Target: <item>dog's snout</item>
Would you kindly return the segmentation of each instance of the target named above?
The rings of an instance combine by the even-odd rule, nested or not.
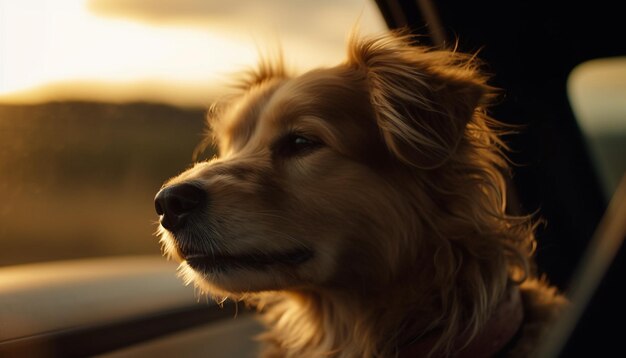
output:
[[[201,207],[205,203],[207,195],[203,189],[193,184],[184,183],[171,186],[164,188],[158,192],[155,198],[155,208],[157,213],[160,217],[160,222],[163,227],[168,230],[173,231],[181,227],[184,222],[185,217]]]

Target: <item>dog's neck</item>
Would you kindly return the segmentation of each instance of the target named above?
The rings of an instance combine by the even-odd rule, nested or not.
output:
[[[314,357],[334,352],[339,356],[378,356],[380,347],[373,342],[395,342],[387,353],[399,353],[399,357],[426,357],[435,347],[440,336],[435,328],[427,333],[420,331],[407,332],[398,327],[399,322],[406,320],[407,311],[392,308],[399,303],[387,301],[384,305],[372,306],[372,302],[360,302],[347,296],[327,295],[310,292],[288,293],[279,300],[267,304],[264,317],[271,329],[265,336],[266,341],[275,342],[277,351],[283,352],[286,348],[293,356]],[[504,348],[515,335],[520,327],[523,316],[520,294],[516,286],[512,286],[479,332],[469,343],[462,336],[454,342],[453,349],[459,353],[456,357],[480,358],[492,356]],[[425,322],[430,321],[427,310],[410,312]],[[296,322],[310,322],[306,330]],[[413,329],[420,326],[412,325]]]
[[[522,325],[524,315],[520,292],[517,286],[511,286],[508,290],[506,295],[494,311],[489,319],[478,334],[470,341],[462,336],[457,341],[454,347],[456,351],[455,357],[460,358],[473,358],[492,357],[500,352],[512,341]],[[438,333],[432,333],[426,336],[416,339],[400,349],[399,358],[426,357],[431,352],[437,341],[438,337]]]

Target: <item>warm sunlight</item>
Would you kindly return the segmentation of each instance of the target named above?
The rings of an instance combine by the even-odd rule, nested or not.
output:
[[[348,32],[357,21],[370,33],[383,29],[382,19],[374,10],[374,4],[358,0],[347,1],[352,7],[324,2],[319,4],[330,8],[319,16],[310,16],[308,11],[296,11],[298,7],[312,6],[306,2],[280,1],[274,4],[275,9],[253,2],[246,5],[194,0],[176,1],[22,0],[0,0],[0,102],[34,102],[69,99],[97,99],[109,101],[156,100],[185,105],[204,105],[215,92],[215,83],[225,84],[227,75],[254,64],[257,59],[258,48],[277,47],[279,42],[285,50],[288,63],[298,69],[326,63],[331,65],[343,58],[343,43]]]

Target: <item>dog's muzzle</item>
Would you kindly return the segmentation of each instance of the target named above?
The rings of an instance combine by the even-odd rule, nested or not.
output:
[[[160,224],[166,229],[172,232],[182,227],[187,217],[204,206],[207,200],[207,194],[203,189],[195,185],[187,183],[182,183],[166,187],[160,190],[155,197],[155,208],[157,213],[160,217]]]

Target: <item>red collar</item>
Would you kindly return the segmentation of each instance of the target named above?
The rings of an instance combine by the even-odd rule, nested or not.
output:
[[[518,331],[522,323],[524,314],[519,290],[517,286],[513,286],[508,291],[507,295],[501,302],[485,325],[475,338],[464,348],[457,352],[454,356],[456,358],[473,358],[492,357],[502,350],[513,338]],[[413,358],[426,357],[435,344],[438,338],[437,334],[431,334],[412,343],[401,350],[399,356],[401,358]],[[463,340],[459,340],[459,345],[464,344]]]

